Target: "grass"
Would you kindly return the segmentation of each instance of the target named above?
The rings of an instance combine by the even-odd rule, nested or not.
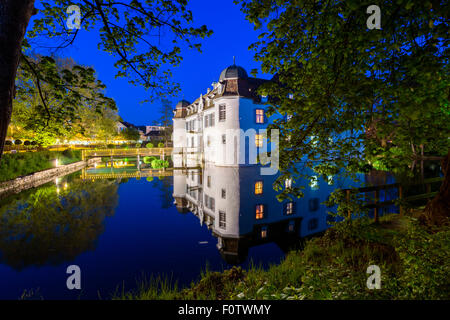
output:
[[[450,270],[450,228],[448,224],[437,228],[430,228],[420,225],[417,219],[412,216],[400,217],[394,213],[381,218],[379,224],[375,224],[369,219],[360,219],[349,222],[343,222],[327,230],[323,236],[309,240],[301,251],[290,252],[280,264],[272,266],[265,270],[259,267],[253,266],[247,270],[236,267],[220,272],[204,271],[198,282],[193,282],[190,287],[180,289],[167,280],[160,280],[142,284],[136,291],[115,295],[115,299],[282,299],[290,300],[301,299],[450,299],[450,281],[448,277]],[[381,270],[381,290],[368,290],[366,283],[369,276],[366,272],[369,265],[378,265]]]
[[[68,149],[63,151],[45,151],[29,152],[10,154],[4,154],[0,162],[0,182],[11,180],[21,176],[29,175],[30,174],[55,167],[55,159],[58,159],[59,164],[62,165],[73,163],[81,160],[81,150],[74,150]]]

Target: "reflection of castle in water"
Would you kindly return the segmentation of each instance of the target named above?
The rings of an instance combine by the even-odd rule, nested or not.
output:
[[[191,211],[199,218],[201,224],[206,224],[218,241],[217,246],[227,263],[241,263],[246,258],[249,247],[269,242],[275,242],[284,252],[299,243],[300,239],[323,231],[328,227],[332,217],[327,214],[330,209],[321,203],[325,201],[332,190],[337,187],[319,179],[312,184],[305,183],[304,198],[279,202],[276,198],[277,193],[272,185],[277,176],[260,175],[260,168],[256,166],[227,167],[206,165],[203,169],[174,170],[174,198],[178,211],[184,213]],[[291,182],[285,181],[288,187]]]

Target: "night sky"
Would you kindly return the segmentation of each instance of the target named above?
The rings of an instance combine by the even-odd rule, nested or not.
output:
[[[195,27],[205,25],[215,33],[202,41],[202,54],[194,50],[187,50],[182,51],[183,60],[180,66],[172,70],[175,76],[173,80],[180,83],[182,91],[179,96],[171,99],[175,107],[176,102],[184,98],[192,102],[210,87],[212,82],[217,81],[222,70],[233,63],[233,56],[236,56],[236,64],[245,68],[249,74],[254,67],[259,70],[260,64],[254,61],[254,51],[248,50],[249,45],[257,41],[258,32],[253,30],[253,26],[246,20],[238,5],[234,4],[232,0],[215,1],[195,0],[189,0],[189,6],[193,13]],[[130,85],[125,78],[115,79],[116,70],[113,65],[115,60],[112,56],[97,49],[100,35],[95,31],[86,31],[81,29],[74,45],[62,51],[58,51],[59,55],[73,57],[79,64],[93,66],[97,72],[99,79],[107,85],[107,95],[115,99],[119,110],[119,114],[124,120],[137,125],[146,125],[151,124],[160,117],[158,113],[160,102],[140,104],[140,102],[148,97],[148,93],[141,87]],[[40,54],[43,50],[36,46],[35,50]],[[263,78],[270,78],[270,76],[258,74]]]

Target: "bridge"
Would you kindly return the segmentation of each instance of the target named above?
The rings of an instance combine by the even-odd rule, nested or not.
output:
[[[86,149],[82,150],[82,160],[84,161],[91,157],[136,157],[140,158],[142,156],[154,156],[161,157],[163,160],[165,156],[169,156],[172,154],[173,148],[138,148],[128,149],[123,148],[119,149]]]
[[[90,173],[87,169],[83,169],[81,176],[82,180],[90,180],[113,179],[120,179],[135,178],[158,177],[164,177],[173,176],[173,169],[148,169],[138,171],[130,172],[110,172],[100,173],[96,172]]]

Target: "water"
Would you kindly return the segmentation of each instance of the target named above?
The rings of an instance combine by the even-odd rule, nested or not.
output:
[[[328,226],[327,208],[321,204],[332,190],[350,184],[336,179],[332,186],[318,178],[317,184],[305,187],[305,197],[290,205],[277,202],[272,185],[275,176],[260,176],[257,167],[237,168],[207,167],[201,170],[175,171],[172,176],[136,179],[111,177],[112,170],[94,169],[69,175],[35,189],[28,190],[0,201],[0,299],[17,299],[21,297],[37,299],[106,299],[123,289],[132,291],[144,276],[164,275],[177,281],[182,287],[198,279],[202,269],[221,270],[236,264],[246,268],[252,263],[266,266],[279,262],[288,250],[297,246],[302,238],[325,230]],[[69,265],[77,265],[81,268],[82,290],[68,290],[66,286],[66,270]],[[113,172],[123,174],[134,170],[122,169]]]

